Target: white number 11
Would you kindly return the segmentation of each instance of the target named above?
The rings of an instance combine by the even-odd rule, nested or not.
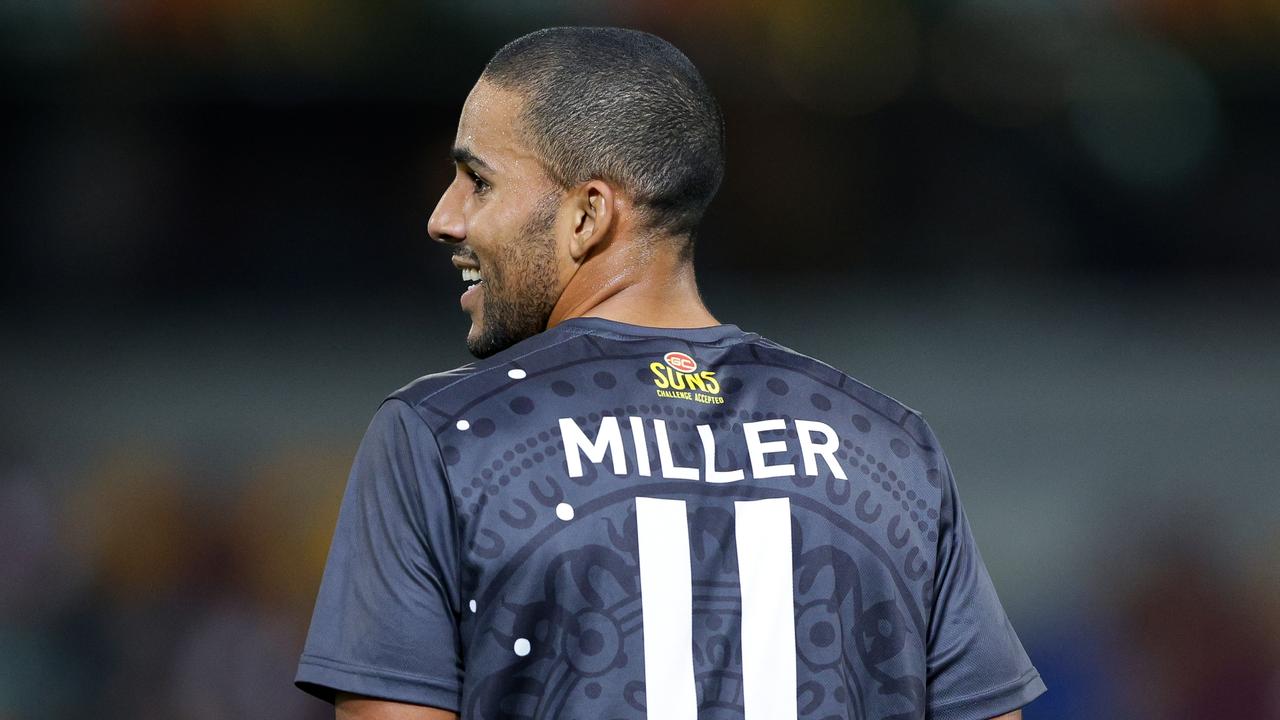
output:
[[[741,645],[745,720],[794,720],[797,716],[796,668],[790,504],[787,498],[735,502],[735,529],[741,599]],[[697,720],[697,703],[692,654],[692,580],[686,503],[682,500],[637,497],[636,502],[641,583],[647,714],[650,720]]]

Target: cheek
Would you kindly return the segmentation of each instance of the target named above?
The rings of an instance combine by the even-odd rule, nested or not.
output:
[[[516,245],[507,238],[495,239],[495,245],[489,248],[487,254],[479,254],[486,283],[493,291],[500,293],[512,287],[519,287],[525,274],[523,264],[525,260],[520,254]]]
[[[471,216],[468,228],[467,245],[478,259],[485,274],[485,279],[489,280],[494,273],[501,273],[511,262],[512,239],[510,230],[500,222],[495,222],[495,218],[487,217],[483,213]]]
[[[470,244],[480,260],[487,284],[495,294],[528,291],[555,284],[574,268],[571,262],[567,268],[558,256],[553,238],[554,218],[519,213],[495,204],[487,207],[473,218]]]

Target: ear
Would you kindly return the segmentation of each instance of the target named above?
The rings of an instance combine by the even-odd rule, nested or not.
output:
[[[594,179],[579,186],[570,192],[569,203],[571,211],[572,225],[568,246],[571,258],[576,262],[581,262],[593,248],[600,247],[616,223],[615,191],[606,181]]]

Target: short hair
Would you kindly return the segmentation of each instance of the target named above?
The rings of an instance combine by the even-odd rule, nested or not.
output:
[[[594,178],[615,182],[642,208],[648,227],[689,238],[683,252],[691,254],[693,233],[724,176],[724,125],[721,111],[695,66],[680,50],[661,38],[645,32],[614,27],[559,27],[539,30],[516,39],[499,50],[488,63],[480,78],[522,95],[525,103],[521,115],[532,144],[555,181],[568,188]]]

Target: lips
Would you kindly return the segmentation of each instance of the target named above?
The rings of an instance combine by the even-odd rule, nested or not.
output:
[[[479,299],[483,292],[484,285],[483,280],[470,285],[467,288],[460,296],[460,305],[463,310],[469,313],[473,313],[479,302]]]
[[[451,261],[460,271],[464,282],[470,283],[460,298],[460,305],[464,311],[472,312],[478,302],[479,295],[483,292],[483,276],[478,263],[471,259],[454,256]]]

